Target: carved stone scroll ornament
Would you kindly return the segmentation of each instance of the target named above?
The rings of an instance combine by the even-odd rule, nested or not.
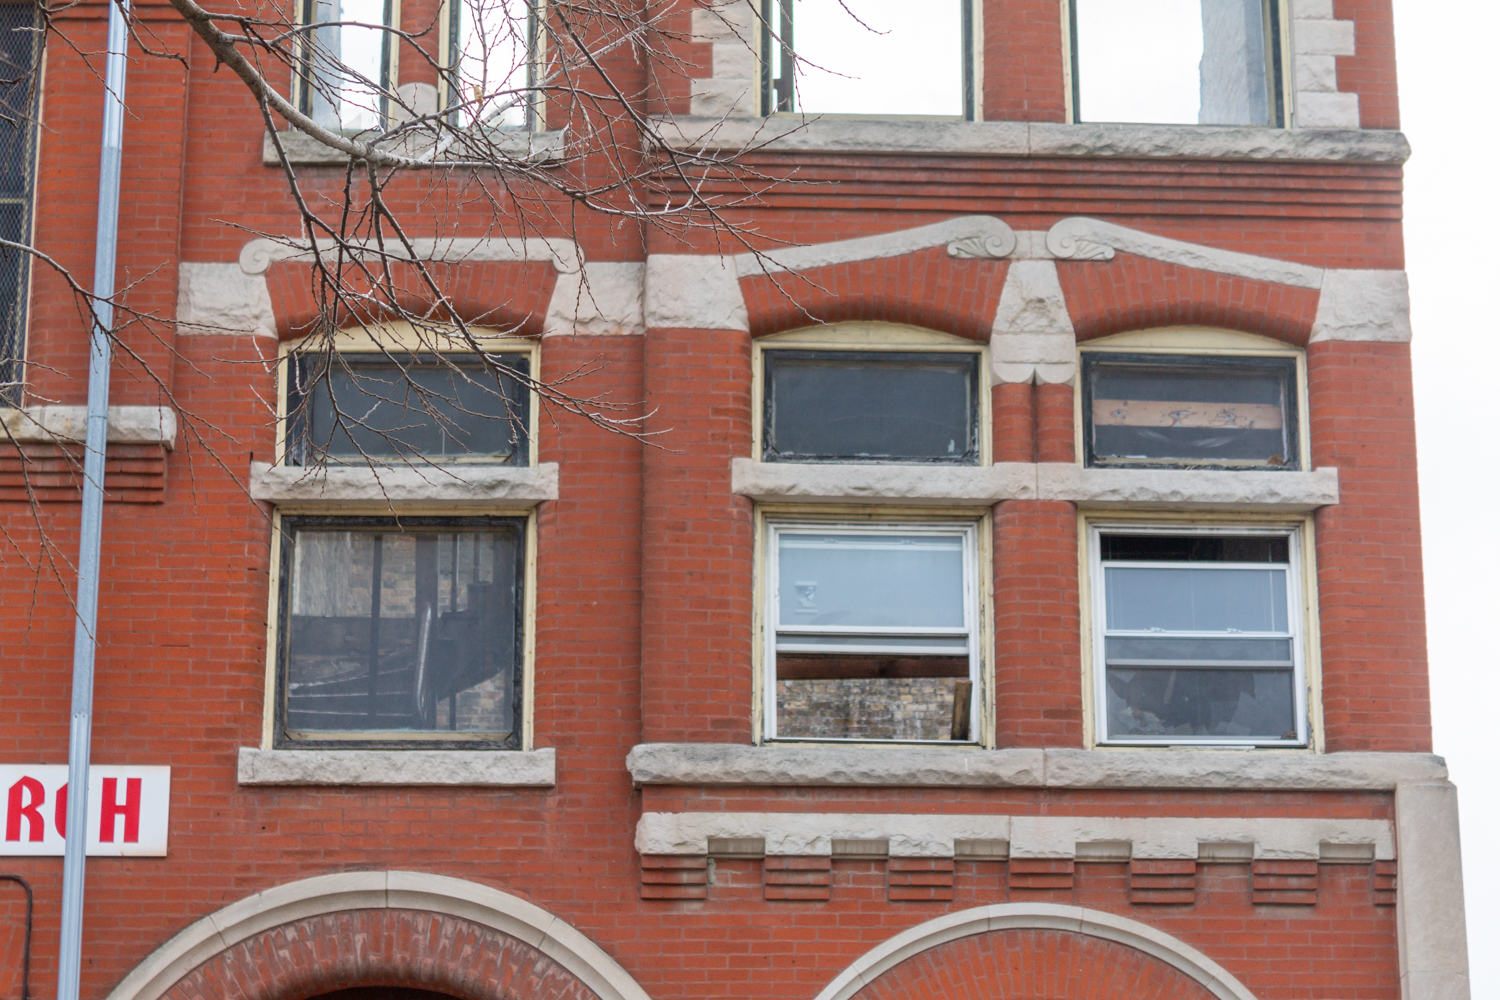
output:
[[[1015,251],[1017,241],[1014,232],[1006,234],[970,236],[947,243],[946,249],[948,256],[961,259],[999,259],[1007,257]]]

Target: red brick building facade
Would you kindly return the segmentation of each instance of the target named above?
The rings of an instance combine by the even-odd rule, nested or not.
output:
[[[112,399],[93,758],[97,766],[171,767],[165,855],[89,858],[83,985],[88,998],[301,1000],[365,987],[421,990],[457,998],[900,1000],[904,998],[1449,1000],[1468,996],[1454,788],[1431,747],[1401,202],[1402,163],[1389,0],[1275,0],[1263,6],[1277,109],[1250,123],[1133,125],[1080,120],[1078,36],[1091,8],[1046,0],[976,0],[967,10],[969,107],[956,117],[763,115],[755,58],[724,42],[759,6],[684,7],[668,16],[690,75],[671,79],[624,49],[609,58],[692,147],[741,151],[738,163],[789,180],[736,210],[755,247],[618,224],[599,214],[535,231],[431,229],[433,266],[467,321],[498,332],[482,346],[543,380],[583,369],[574,391],[627,402],[651,434],[644,442],[535,403],[497,421],[523,431],[485,464],[297,463],[295,348],[319,316],[307,261],[261,233],[297,239],[300,222],[253,102],[171,8],[142,4],[137,16],[182,62],[132,54],[118,279],[132,308],[172,323],[124,328]],[[0,761],[17,767],[66,763],[78,479],[64,454],[85,395],[86,326],[57,273],[32,268],[24,378],[0,466],[5,559]],[[78,47],[47,46],[34,191],[35,245],[86,276],[97,179],[103,4],[83,3],[60,14]],[[20,883],[0,882],[0,995],[17,997],[28,946],[31,996],[49,995],[56,971],[62,859],[22,851],[55,806],[7,784],[7,873],[36,893],[29,947]],[[304,191],[337,193],[345,161],[319,150],[296,158]],[[350,327],[348,353],[418,352],[400,330]],[[400,210],[422,218],[426,180],[395,191]],[[387,695],[406,721],[371,723]]]

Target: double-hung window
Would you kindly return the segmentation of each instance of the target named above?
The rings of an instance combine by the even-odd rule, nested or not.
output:
[[[937,0],[920,10],[898,0],[761,0],[762,38],[762,113],[786,112],[886,116],[922,116],[976,119],[975,0]]]
[[[443,35],[446,66],[441,100],[455,126],[480,125],[511,128],[538,127],[542,106],[539,72],[542,47],[541,21],[543,0],[446,0]]]
[[[1096,741],[1102,744],[1206,744],[1272,746],[1304,746],[1308,738],[1300,527],[1095,526],[1090,537]]]
[[[535,365],[533,345],[490,337],[494,353],[431,352],[404,347],[399,336],[366,335],[341,337],[351,350],[292,350],[285,359],[284,465],[302,467],[313,481],[371,481],[372,499],[351,501],[346,495],[278,510],[273,738],[275,746],[332,748],[442,746],[507,749],[523,747],[527,659],[528,553],[535,530],[526,511],[467,507],[460,516],[444,515],[441,504],[423,504],[421,490],[484,472],[482,467],[533,465],[534,395],[525,384]],[[387,499],[400,483],[406,491],[399,514]]]
[[[398,47],[396,36],[388,29],[399,27],[400,0],[300,0],[299,20],[302,31],[296,79],[298,109],[320,125],[333,130],[360,131],[382,128],[390,114],[389,99],[396,81]]]
[[[771,739],[821,740],[970,741],[973,737],[980,644],[976,523],[837,523],[771,519],[766,526],[768,565],[765,619],[766,736]]]
[[[758,510],[760,619],[760,737],[768,740],[833,741],[983,742],[986,737],[988,521],[984,511],[880,507],[852,502],[835,510],[763,506]],[[988,461],[988,393],[984,347],[960,338],[893,324],[849,323],[768,336],[756,344],[757,396],[754,453],[758,461],[783,466],[857,467],[862,466],[978,466]]]
[[[1282,127],[1287,117],[1284,95],[1285,21],[1280,0],[1068,0],[1073,121],[1262,126]]]

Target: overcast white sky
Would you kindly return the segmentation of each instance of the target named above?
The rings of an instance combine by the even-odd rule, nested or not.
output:
[[[1486,120],[1497,95],[1493,41],[1500,29],[1500,6],[1490,0],[1395,0],[1402,125],[1414,149],[1406,174],[1407,263],[1412,283],[1415,380],[1435,741],[1460,789],[1473,997],[1500,997],[1500,951],[1490,944],[1500,933],[1500,856],[1487,847],[1500,816],[1500,773],[1491,714],[1500,693],[1495,646],[1486,639],[1488,626],[1500,618],[1500,539],[1484,530],[1481,522],[1500,487],[1500,466],[1482,449],[1489,408],[1500,400],[1493,376],[1500,368],[1494,288],[1495,265],[1479,247],[1500,222],[1493,158],[1500,150],[1496,129]]]

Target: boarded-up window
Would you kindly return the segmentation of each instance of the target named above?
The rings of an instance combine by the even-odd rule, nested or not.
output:
[[[1269,358],[1097,353],[1084,353],[1082,402],[1087,461],[1089,465],[1299,469],[1299,441],[1295,359]]]

